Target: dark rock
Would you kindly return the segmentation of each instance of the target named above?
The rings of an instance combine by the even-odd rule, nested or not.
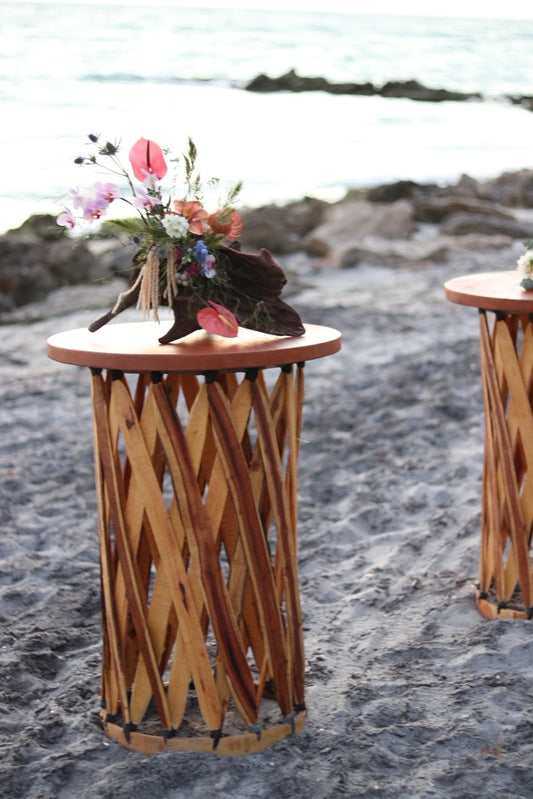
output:
[[[469,175],[463,174],[453,188],[456,192],[462,196],[476,197],[479,196],[479,185],[478,181]]]
[[[244,211],[241,216],[243,220],[243,234],[241,238],[243,249],[248,250],[258,250],[268,242],[268,249],[277,254],[288,254],[302,249],[302,239],[312,230],[320,225],[323,219],[328,203],[315,199],[307,198],[300,202],[291,203],[285,206],[270,205]]]
[[[517,172],[506,172],[496,178],[488,180],[482,183],[480,187],[480,194],[487,199],[505,206],[510,207],[533,208],[533,170],[528,170],[524,169]]]
[[[424,86],[415,80],[401,81],[389,81],[379,88],[369,82],[361,83],[350,82],[332,83],[322,77],[311,77],[299,76],[293,69],[285,74],[275,79],[264,74],[257,75],[245,88],[249,91],[262,92],[287,91],[297,92],[310,91],[323,91],[336,94],[348,94],[368,96],[377,94],[384,97],[405,98],[420,101],[432,102],[453,101],[462,101],[474,99],[481,99],[481,94],[452,91],[440,88],[435,89]]]
[[[366,199],[371,202],[386,203],[392,203],[402,199],[412,199],[421,193],[422,187],[417,183],[410,180],[402,180],[387,184],[383,184],[370,188],[366,193]],[[437,190],[436,185],[430,188]]]
[[[435,89],[427,87],[412,79],[407,81],[389,81],[382,86],[378,93],[384,97],[405,98],[418,101],[431,102],[456,101],[462,101],[474,99],[481,99],[481,94],[477,93],[467,93],[447,90],[441,88]]]
[[[325,214],[323,223],[309,233],[304,240],[305,251],[310,255],[326,256],[329,252],[338,251],[341,247],[345,252],[359,246],[368,236],[387,240],[405,240],[410,238],[414,231],[414,218],[412,204],[406,200],[400,200],[395,203],[385,204],[370,203],[366,200],[349,200],[330,206]]]
[[[531,227],[518,221],[511,217],[503,216],[499,214],[489,214],[458,212],[447,217],[441,225],[441,233],[445,235],[461,236],[472,233],[491,235],[504,235],[514,239],[527,239],[531,234]]]
[[[506,97],[512,104],[521,106],[523,108],[529,111],[533,111],[533,95],[507,95]]]
[[[25,235],[33,236],[45,241],[54,241],[62,238],[66,238],[66,229],[57,224],[56,217],[50,214],[37,214],[29,217],[19,228],[13,229],[7,232],[6,236],[14,235],[18,236]]]
[[[352,268],[360,264],[364,259],[364,251],[357,247],[351,247],[343,252],[339,262],[339,269],[347,269]]]
[[[352,83],[343,83],[339,84],[331,83],[322,77],[301,77],[293,69],[285,74],[277,78],[272,78],[264,74],[259,75],[246,85],[246,90],[260,92],[289,91],[293,92],[314,91],[323,91],[338,94],[374,95],[377,89],[372,84],[367,82],[362,84]]]
[[[9,232],[0,238],[0,294],[5,296],[0,305],[4,310],[42,299],[52,290],[60,287],[90,281],[98,270],[98,261],[84,242],[76,242],[63,235],[56,239],[50,238],[50,229],[45,229],[46,238],[42,239],[35,232],[28,232],[31,226],[23,225],[21,229]]]
[[[452,194],[448,196],[433,196],[421,195],[413,197],[412,202],[415,209],[415,216],[418,221],[432,223],[440,223],[449,216],[461,213],[474,215],[496,217],[512,222],[515,220],[511,213],[491,202],[459,194]]]

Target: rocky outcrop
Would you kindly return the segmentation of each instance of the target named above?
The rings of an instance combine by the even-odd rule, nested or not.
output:
[[[417,101],[428,102],[461,101],[477,99],[481,99],[481,94],[476,92],[469,92],[467,93],[447,90],[442,88],[433,88],[427,87],[414,80],[406,81],[390,81],[384,84],[381,88],[376,90],[376,94],[390,98],[404,98]]]
[[[533,237],[533,171],[523,170],[516,173],[505,173],[497,178],[481,182],[465,175],[454,185],[419,184],[404,180],[349,193],[344,200],[332,204],[310,197],[284,206],[271,205],[242,211],[244,224],[243,251],[255,252],[265,245],[282,261],[296,257],[315,268],[350,268],[362,263],[396,266],[422,266],[448,260],[455,251],[499,250]],[[6,312],[45,297],[55,288],[112,279],[121,274],[126,281],[131,275],[132,245],[113,239],[73,240],[57,225],[54,216],[33,216],[20,228],[0,236],[0,311]]]
[[[40,300],[57,288],[100,280],[109,275],[109,268],[102,258],[92,250],[88,242],[70,238],[52,215],[36,215],[29,218],[20,228],[9,231],[0,238],[0,312],[9,311],[16,307]]]
[[[280,91],[299,92],[320,91],[335,94],[367,96],[377,95],[387,98],[401,98],[424,102],[465,101],[473,100],[496,99],[485,97],[479,92],[462,92],[440,88],[427,87],[414,79],[402,81],[394,80],[388,81],[381,86],[377,86],[370,82],[331,82],[321,76],[300,76],[293,69],[278,77],[271,77],[263,73],[259,74],[244,87],[248,91],[268,93]],[[533,95],[504,95],[499,98],[533,112]]]
[[[361,199],[350,200],[330,206],[325,212],[323,223],[307,235],[303,241],[304,250],[310,255],[323,257],[328,255],[332,249],[344,248],[371,237],[377,237],[384,240],[406,240],[413,234],[415,225],[413,207],[407,200],[399,200],[390,204],[377,204]]]
[[[250,250],[254,251],[266,246],[273,252],[277,254],[288,254],[301,250],[304,237],[321,224],[328,206],[326,202],[310,198],[306,198],[301,201],[288,204],[284,206],[269,205],[254,209],[248,209],[242,212],[243,225],[242,246],[244,250]]]
[[[361,95],[365,96],[378,95],[390,98],[405,98],[417,101],[433,102],[458,101],[481,99],[481,93],[467,93],[427,87],[413,79],[405,81],[388,81],[380,88],[369,82],[360,83],[350,82],[335,83],[330,82],[323,77],[309,77],[299,76],[293,69],[285,74],[275,79],[264,74],[257,75],[245,88],[249,91],[260,92],[291,91],[289,92],[320,91],[336,94]]]

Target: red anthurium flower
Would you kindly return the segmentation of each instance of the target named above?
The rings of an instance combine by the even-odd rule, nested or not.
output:
[[[230,208],[222,208],[209,215],[208,219],[208,223],[213,232],[223,234],[229,239],[235,239],[240,237],[242,233],[243,223],[239,214],[234,210]]]
[[[135,177],[140,181],[144,181],[148,175],[156,175],[159,180],[163,178],[167,172],[167,166],[161,148],[153,141],[141,138],[134,144],[129,153],[129,157]]]
[[[200,326],[209,333],[215,334],[226,337],[236,337],[238,334],[238,323],[234,315],[228,309],[221,305],[210,300],[209,303],[211,307],[207,307],[201,310],[197,314],[197,320]]]
[[[204,231],[204,220],[206,220],[208,215],[199,201],[192,201],[174,200],[173,204],[175,213],[182,216],[188,220],[190,232],[197,235],[202,235]]]

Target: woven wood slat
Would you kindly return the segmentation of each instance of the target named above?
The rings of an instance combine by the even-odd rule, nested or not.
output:
[[[513,477],[510,465],[511,457],[510,453],[511,447],[505,421],[505,411],[503,403],[507,389],[505,373],[498,373],[493,354],[495,343],[496,328],[493,333],[493,339],[490,343],[486,319],[482,314],[481,321],[481,344],[484,390],[488,403],[488,411],[486,415],[489,421],[489,439],[486,443],[487,457],[493,459],[494,463],[490,465],[491,473],[494,472],[498,501],[494,501],[494,497],[489,494],[490,504],[486,510],[496,511],[496,518],[489,516],[489,533],[495,536],[493,550],[497,567],[497,579],[500,601],[508,599],[507,593],[508,571],[501,558],[510,532],[508,528],[509,520],[512,522],[517,503],[512,488]],[[509,507],[509,501],[512,503],[514,497],[516,505]],[[482,587],[482,591],[487,590],[489,584]],[[499,521],[500,507],[503,511]]]
[[[293,514],[288,502],[286,493],[283,488],[284,478],[280,455],[277,445],[272,419],[264,391],[255,382],[252,386],[253,402],[257,423],[259,440],[262,454],[268,488],[272,504],[273,514],[278,532],[279,542],[277,552],[281,555],[285,600],[287,608],[286,618],[289,647],[289,663],[299,673],[303,673],[305,666],[304,662],[302,620],[297,578],[297,559],[294,534],[291,523]],[[291,681],[295,679],[291,670]],[[298,698],[297,702],[304,701]]]
[[[521,505],[525,526],[530,532],[527,546],[531,546],[531,532],[533,528],[533,453],[528,452],[529,446],[527,436],[523,434],[520,437],[520,455],[522,464],[526,464],[526,470],[522,469],[523,481],[521,492]],[[522,345],[519,357],[519,363],[523,381],[525,402],[529,404],[530,416],[529,434],[531,432],[531,410],[533,406],[533,326],[529,318],[524,330]]]
[[[106,709],[113,717],[118,712],[119,702],[127,708],[127,686],[123,671],[118,643],[119,639],[116,607],[114,598],[113,557],[107,531],[109,527],[109,504],[100,449],[100,439],[103,434],[100,430],[101,425],[95,423],[106,418],[108,397],[103,379],[99,373],[92,376],[91,392],[95,414],[93,424],[95,477],[98,505],[99,549],[101,568],[102,619],[104,644],[102,670],[102,702],[106,704]],[[125,716],[125,723],[129,723],[129,717]]]
[[[299,453],[302,419],[303,398],[303,369],[296,369],[296,395],[292,374],[286,374],[285,385],[287,396],[288,458],[285,478],[286,496],[295,496],[297,489],[297,468]],[[304,674],[304,656],[303,625],[301,621],[301,608],[300,610],[299,645],[298,657],[301,661],[300,666],[296,665],[293,673],[295,697],[298,704],[303,704],[305,695]],[[291,516],[292,550],[294,569],[297,570],[297,554],[298,550],[297,533],[297,506],[293,502],[290,508]],[[299,398],[295,402],[295,396]]]
[[[107,436],[108,457],[104,459],[105,479],[110,495],[116,550],[124,581],[126,598],[140,652],[145,663],[157,709],[166,728],[170,725],[170,717],[164,689],[159,673],[158,660],[153,645],[147,621],[147,605],[144,580],[136,557],[125,512],[128,505],[125,492],[125,487],[121,482],[121,472],[116,466],[119,458],[113,454],[111,442]],[[129,495],[135,498],[136,504],[140,502],[147,496],[141,478],[147,479],[147,475],[141,475],[138,468],[135,464],[137,460],[144,461],[144,440],[140,434],[138,422],[129,392],[123,379],[118,379],[113,382],[111,390],[111,419],[115,413],[123,436],[127,443],[128,459],[132,469],[129,485],[130,490]]]
[[[512,525],[513,546],[509,554],[506,575],[506,598],[510,598],[519,580],[524,600],[527,606],[531,606],[533,594],[529,564],[529,547],[527,538],[523,499],[524,495],[523,476],[533,474],[533,459],[529,465],[527,447],[523,446],[522,441],[533,441],[533,418],[531,406],[525,389],[522,370],[516,356],[516,346],[518,330],[512,332],[503,320],[497,323],[498,333],[495,339],[495,356],[502,365],[509,394],[507,412],[507,423],[513,459],[513,481],[516,488],[516,497],[520,506],[520,513],[515,516],[520,519],[517,526]],[[518,323],[518,319],[514,317],[513,322]]]
[[[231,610],[231,606],[214,544],[214,539],[199,492],[195,472],[191,461],[182,426],[173,406],[169,402],[162,383],[157,383],[152,390],[163,424],[158,429],[173,478],[175,492],[184,497],[183,508],[189,514],[185,525],[193,556],[197,559],[201,573],[201,583],[211,622],[228,679],[232,687],[233,695],[242,715],[251,725],[257,721],[257,710],[253,682],[249,673],[237,624]],[[172,438],[167,432],[170,428],[174,429]]]
[[[284,714],[288,715],[292,709],[283,623],[274,585],[269,553],[260,519],[258,515],[248,469],[236,435],[232,420],[220,388],[215,382],[207,386],[211,418],[218,450],[224,469],[239,527],[240,537],[245,553],[248,572],[253,587],[255,602],[266,648],[266,653],[275,682],[277,699]],[[253,393],[253,383],[250,383],[250,392]]]
[[[173,603],[182,629],[188,654],[188,664],[194,677],[195,684],[204,688],[198,694],[198,701],[210,729],[215,730],[221,728],[222,712],[216,694],[209,662],[203,644],[203,637],[189,581],[161,494],[158,481],[153,471],[152,466],[129,395],[121,380],[115,382],[113,388],[121,391],[123,406],[121,429],[137,483],[137,492],[147,500],[146,511],[154,528],[158,530],[158,544],[161,567],[167,572],[167,580],[172,592]],[[134,604],[130,610],[139,612],[139,617],[135,618],[137,634],[144,636],[146,624],[138,609]],[[153,651],[148,638],[143,639],[143,658],[151,660]],[[168,714],[161,718],[166,728],[171,729]],[[152,687],[157,687],[157,683],[152,682]],[[157,704],[157,694],[153,694]]]
[[[519,577],[515,547],[507,545],[508,540],[512,539],[513,529],[520,514],[517,505],[519,501],[518,493],[514,488],[517,483],[515,453],[510,426],[511,418],[509,413],[513,395],[510,391],[514,383],[509,383],[509,366],[501,356],[504,336],[506,344],[511,344],[511,357],[516,360],[515,348],[519,330],[518,318],[513,316],[503,322],[503,328],[499,321],[494,325],[491,342],[491,353],[498,384],[501,402],[495,402],[496,426],[496,446],[501,454],[501,447],[505,447],[504,454],[511,457],[503,458],[500,453],[500,469],[497,474],[499,496],[505,500],[501,506],[502,518],[500,526],[501,549],[503,554],[508,547],[506,564],[502,566],[503,589],[501,596],[504,601],[509,600],[517,585]],[[505,436],[503,443],[497,431],[502,431]]]
[[[156,571],[147,619],[153,646],[158,660],[160,674],[164,671],[173,647],[177,632],[177,622],[172,597],[165,572],[160,566],[159,552],[155,540],[156,535],[151,529],[149,521],[144,514],[144,528],[152,543],[150,549]],[[187,667],[187,659],[184,654],[184,645],[183,636],[179,635],[176,646],[176,656],[186,676],[183,681],[172,683],[173,690],[167,692],[171,728],[177,727],[182,721],[191,674]],[[136,664],[137,668],[131,693],[130,708],[132,721],[138,725],[147,710],[152,695],[150,680],[144,659],[139,657]],[[140,422],[145,441],[151,453],[152,463],[156,462],[156,446],[160,451],[157,461],[160,467],[165,464],[163,452],[158,438],[154,406],[149,392],[146,402],[138,408],[142,411]],[[169,513],[169,517],[184,563],[187,559],[186,538],[177,506],[174,499]],[[180,381],[167,381],[167,392],[178,402]],[[201,605],[195,585],[191,579],[191,587],[197,609]],[[162,469],[157,467],[158,480],[162,479]]]
[[[158,573],[146,619],[154,660],[157,664],[157,675],[137,645],[138,637],[135,628],[130,632],[127,627],[131,623],[128,596],[125,590],[122,567],[120,559],[117,565],[116,593],[121,599],[121,639],[124,643],[123,661],[128,685],[133,684],[129,706],[131,722],[136,725],[142,717],[155,691],[159,702],[166,702],[163,685],[159,675],[165,640],[168,613],[157,614],[157,607],[161,605],[161,596],[168,588],[164,573]],[[139,576],[138,587],[145,601],[148,596],[151,560],[157,556],[150,530],[144,498],[132,473],[130,461],[126,454],[123,469],[126,495],[123,501],[127,532],[132,555],[136,562]],[[137,417],[141,415],[141,427],[146,445],[150,452],[155,475],[161,480],[164,463],[149,410],[144,404],[144,396],[148,383],[146,376],[142,374],[135,393],[134,406]],[[121,421],[120,406],[115,402],[110,405],[109,418],[112,435],[117,456],[115,460],[117,471],[120,472],[120,461],[118,456]],[[126,390],[126,383],[122,378],[122,384]]]
[[[108,412],[106,422],[108,426],[109,439],[112,449],[113,467],[116,474],[122,476],[118,483],[121,490],[121,507],[127,520],[127,530],[131,548],[136,559],[141,539],[144,509],[142,498],[130,491],[131,477],[131,465],[127,455],[120,452],[120,427],[117,414],[113,412],[112,391],[114,381],[109,374],[106,382],[108,394]],[[114,557],[115,567],[115,598],[121,648],[121,662],[127,684],[131,685],[135,670],[135,664],[139,655],[138,640],[133,625],[128,603],[122,564],[115,547]],[[139,386],[136,392],[135,404],[142,407],[143,393],[146,378],[144,374],[139,381]],[[140,571],[145,576],[145,569]]]

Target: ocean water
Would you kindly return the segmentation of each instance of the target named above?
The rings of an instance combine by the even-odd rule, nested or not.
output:
[[[141,136],[153,139],[179,156],[191,135],[197,146],[203,176],[218,176],[223,184],[243,180],[242,204],[254,206],[270,202],[283,202],[309,195],[338,200],[349,188],[400,179],[450,181],[465,173],[481,178],[533,165],[533,113],[503,101],[503,95],[533,94],[533,61],[530,56],[533,21],[386,16],[352,13],[341,14],[220,10],[161,6],[154,0],[139,6],[95,2],[45,3],[3,0],[0,6],[0,76],[2,176],[0,182],[0,230],[20,224],[30,213],[62,210],[70,186],[89,185],[100,176],[72,164],[75,157],[84,153],[89,132],[122,142],[125,158],[130,145]],[[427,86],[481,92],[487,99],[482,102],[421,103],[408,100],[309,93],[247,93],[244,85],[261,72],[277,77],[290,69],[307,76],[321,75],[332,81],[372,82],[378,86],[389,80],[416,79]]]

